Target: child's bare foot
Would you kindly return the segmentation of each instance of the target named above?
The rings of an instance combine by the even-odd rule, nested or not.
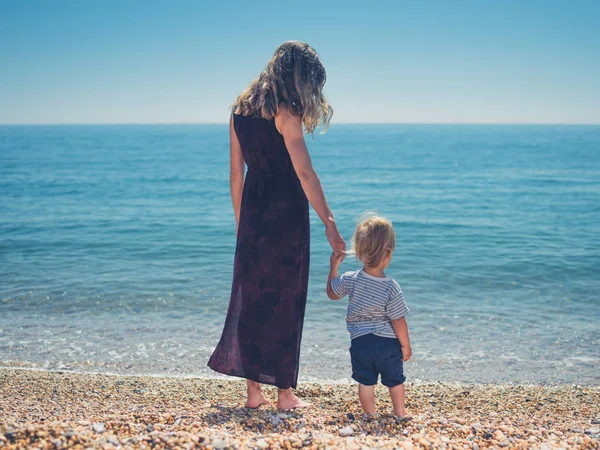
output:
[[[251,380],[247,380],[247,395],[248,397],[244,407],[248,408],[255,409],[261,406],[270,404],[270,402],[264,395],[260,384]]]
[[[304,401],[299,398],[293,393],[291,388],[284,390],[278,390],[278,397],[277,408],[281,410],[288,410],[293,409],[306,408],[312,406],[312,404]]]

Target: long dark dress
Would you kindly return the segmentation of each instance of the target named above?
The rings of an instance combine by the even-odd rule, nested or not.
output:
[[[234,126],[248,170],[243,189],[230,302],[222,336],[208,363],[209,367],[218,372],[276,386],[283,389],[297,386],[300,348],[307,293],[309,262],[309,219],[308,202],[294,169],[282,135],[277,131],[274,121],[238,115],[234,115]]]

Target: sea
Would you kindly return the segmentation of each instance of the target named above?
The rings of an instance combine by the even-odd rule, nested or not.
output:
[[[387,273],[399,282],[411,312],[407,316],[414,356],[405,366],[406,379],[417,382],[514,383],[599,385],[600,381],[600,126],[516,125],[363,125],[334,123],[326,134],[306,135],[307,146],[342,235],[349,241],[358,218],[368,210],[391,219],[397,234],[396,252]],[[229,302],[235,242],[235,224],[229,191],[228,125],[144,125],[0,126],[0,366],[63,371],[196,377],[218,377],[205,365],[219,339]],[[311,269],[300,364],[300,381],[351,382],[349,338],[345,325],[346,301],[330,302],[325,291],[330,252],[321,223],[311,211]],[[349,257],[343,262],[342,271],[360,268],[359,262]]]

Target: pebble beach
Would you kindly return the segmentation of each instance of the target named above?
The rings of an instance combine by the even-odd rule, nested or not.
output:
[[[101,375],[37,371],[8,368],[0,370],[0,447],[8,449],[35,448],[48,450],[70,448],[134,449],[169,448],[196,449],[283,449],[300,448],[317,449],[410,448],[437,449],[525,448],[538,449],[561,448],[600,449],[600,387],[568,386],[433,384],[407,384],[407,412],[412,420],[401,420],[391,414],[391,405],[385,389],[378,386],[378,415],[363,416],[353,384],[300,384],[297,394],[312,403],[312,408],[293,411],[279,411],[273,406],[251,411],[243,407],[245,386],[242,380]],[[266,388],[269,398],[276,400],[276,389]]]

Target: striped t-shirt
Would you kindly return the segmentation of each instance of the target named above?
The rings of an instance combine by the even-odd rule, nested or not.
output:
[[[362,270],[347,272],[331,281],[331,288],[334,293],[341,297],[348,295],[349,301],[346,319],[347,327],[352,339],[368,334],[372,334],[383,337],[396,338],[391,321],[404,317],[409,311],[404,300],[399,284],[391,278],[379,278],[368,274]]]

